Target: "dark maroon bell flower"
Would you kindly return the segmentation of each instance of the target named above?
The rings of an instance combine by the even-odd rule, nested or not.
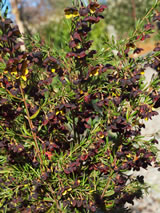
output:
[[[153,21],[160,21],[160,12],[158,12],[155,16],[154,14]]]
[[[150,30],[154,28],[154,25],[153,25],[149,23],[149,24],[144,25],[145,30]]]
[[[79,12],[80,16],[87,16],[89,12],[89,9],[87,8],[80,8]]]
[[[84,98],[84,101],[87,103],[89,103],[91,99],[90,100],[90,95],[86,95]]]
[[[91,16],[87,17],[83,20],[85,21],[93,24],[95,23],[98,23],[100,21],[100,17],[96,17]]]
[[[138,54],[145,49],[142,48],[136,48],[133,53],[136,54]]]

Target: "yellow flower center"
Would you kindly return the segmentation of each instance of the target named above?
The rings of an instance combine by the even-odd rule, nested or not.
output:
[[[96,9],[94,8],[90,8],[90,11],[92,14],[95,13]]]
[[[144,71],[143,71],[139,74],[144,75]]]
[[[56,71],[53,67],[51,70],[52,74],[53,73]]]
[[[99,68],[95,68],[97,69],[92,70],[90,74],[90,78],[92,76],[97,76],[99,73]]]
[[[66,9],[65,12],[65,17],[68,19],[73,18],[79,16],[79,14],[78,10],[74,9],[70,8],[72,9]]]
[[[63,111],[61,109],[60,111],[56,111],[56,115],[61,114],[63,117],[65,115]]]

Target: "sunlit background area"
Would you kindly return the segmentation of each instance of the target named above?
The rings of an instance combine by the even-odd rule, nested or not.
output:
[[[65,42],[65,38],[68,37],[69,29],[65,23],[64,12],[64,8],[69,7],[73,5],[84,4],[85,7],[89,2],[89,0],[57,0],[59,1],[51,0],[33,0],[35,1],[27,0],[3,0],[3,11],[7,6],[7,16],[9,17],[17,23],[21,31],[24,35],[27,31],[27,34],[32,35],[38,32],[42,38],[50,42],[53,46],[58,47],[63,47]],[[138,20],[144,16],[144,15],[154,3],[154,0],[98,0],[99,3],[102,3],[108,6],[107,10],[105,11],[104,18],[94,30],[91,36],[95,39],[94,45],[100,48],[103,46],[103,42],[107,37],[111,38],[113,35],[115,39],[125,39],[128,35],[129,30],[134,29]],[[160,37],[156,37],[152,36],[154,37],[147,41],[146,51],[148,51],[152,48],[152,44],[158,41]],[[158,31],[158,24],[157,26],[156,26]],[[97,40],[94,38],[99,38]]]

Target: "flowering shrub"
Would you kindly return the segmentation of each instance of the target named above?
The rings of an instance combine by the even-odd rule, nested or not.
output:
[[[64,10],[71,27],[69,47],[71,52],[61,51],[57,53],[48,49],[44,42],[37,39],[26,40],[26,51],[21,50],[22,43],[18,40],[21,36],[17,26],[12,25],[11,19],[1,18],[0,25],[1,32],[0,43],[0,86],[0,148],[0,162],[1,166],[0,175],[0,189],[0,206],[6,212],[94,212],[98,209],[105,210],[110,210],[114,208],[123,207],[126,202],[133,203],[134,198],[139,198],[142,194],[141,190],[145,188],[143,175],[135,177],[127,175],[127,171],[134,170],[138,171],[142,168],[147,168],[152,162],[158,165],[156,158],[157,150],[155,144],[159,142],[153,138],[147,142],[141,135],[141,129],[144,128],[143,119],[150,119],[158,113],[153,109],[159,98],[159,78],[155,77],[148,87],[144,82],[143,72],[148,63],[159,72],[160,62],[160,56],[159,47],[155,48],[154,53],[144,58],[130,58],[130,53],[138,53],[142,50],[136,47],[136,41],[146,39],[153,30],[151,20],[155,21],[159,19],[160,13],[154,13],[155,4],[150,10],[127,40],[123,41],[106,43],[103,51],[96,51],[91,48],[93,41],[89,40],[89,33],[92,29],[92,25],[96,24],[104,17],[100,14],[107,7],[91,1],[86,8],[82,4],[78,7],[68,8]],[[111,52],[115,49],[119,52],[115,55]],[[151,21],[143,27],[146,20]]]

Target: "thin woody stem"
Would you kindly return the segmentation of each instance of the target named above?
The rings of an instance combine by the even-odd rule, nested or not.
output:
[[[102,193],[101,198],[102,200],[104,196],[104,195],[107,190],[112,178],[112,173],[111,175],[108,179],[107,183]]]
[[[74,140],[77,141],[76,133],[76,129],[75,120],[74,113],[73,116],[73,126],[74,136]]]
[[[59,205],[58,201],[55,197],[55,192],[54,192],[50,183],[48,183],[49,188],[51,193],[52,193],[52,196],[56,203],[57,208],[59,211],[60,213],[61,211],[61,209]]]
[[[44,168],[43,163],[43,161],[41,157],[40,151],[37,140],[36,134],[34,133],[32,129],[34,128],[32,127],[34,127],[32,122],[30,118],[29,112],[25,98],[23,89],[21,85],[20,84],[20,89],[23,99],[23,100],[25,107],[28,121],[32,134],[35,144],[35,150],[38,156],[40,161],[41,171],[42,171],[43,166]]]
[[[147,17],[155,8],[156,7],[151,7],[149,11],[147,13],[142,19],[140,22],[140,24],[144,22],[144,21]],[[138,27],[137,27],[134,32],[133,34],[133,38],[134,37],[138,30]]]

